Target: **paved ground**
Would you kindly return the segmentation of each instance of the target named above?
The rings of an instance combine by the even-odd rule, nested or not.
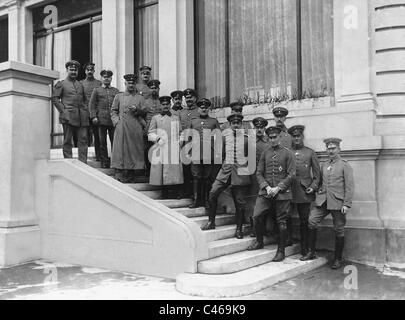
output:
[[[113,272],[104,270],[59,264],[52,264],[41,261],[8,269],[0,270],[0,299],[57,299],[77,299],[81,300],[95,299],[154,300],[191,300],[199,298],[182,295],[175,290],[175,282],[172,280],[148,277],[137,275]],[[377,269],[354,264],[349,275],[344,273],[343,269],[337,272],[324,267],[249,296],[240,298],[246,300],[267,300],[334,299],[405,299],[405,271],[398,271],[387,269]],[[358,280],[356,282],[356,275],[352,270],[357,270]],[[350,286],[355,289],[357,284],[358,290],[346,289]]]

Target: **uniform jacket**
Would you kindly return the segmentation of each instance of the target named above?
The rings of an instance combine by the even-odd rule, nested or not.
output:
[[[296,168],[296,175],[293,180],[292,185],[293,203],[312,203],[315,199],[315,193],[310,195],[306,194],[306,189],[311,188],[316,192],[318,189],[321,178],[320,166],[318,158],[314,150],[313,150],[304,146],[298,149],[294,148],[291,150],[295,156]]]
[[[256,137],[256,164],[258,164],[261,157],[265,150],[266,151],[269,147],[270,149],[270,145],[268,137],[265,135],[261,138]]]
[[[114,100],[111,110],[111,119],[115,128],[114,141],[112,153],[112,160],[111,167],[115,169],[138,170],[143,170],[145,166],[144,151],[144,144],[143,133],[142,118],[147,113],[143,106],[144,104],[144,100],[142,96],[126,92],[117,94]],[[134,105],[137,110],[130,110]]]
[[[163,115],[159,114],[152,118],[148,134],[148,140],[156,144],[152,147],[149,153],[151,156],[150,184],[159,186],[166,185],[176,185],[183,184],[183,167],[180,158],[180,147],[179,143],[180,135],[180,122],[178,116],[172,114],[170,115]],[[160,139],[159,143],[156,143],[159,137]]]
[[[249,176],[248,167],[248,163],[242,164],[239,162],[241,161],[240,156],[245,157],[247,156],[247,153],[249,141],[249,137],[246,135],[243,136],[244,140],[244,150],[240,150],[236,146],[238,139],[236,139],[233,132],[228,132],[223,138],[223,150],[225,153],[225,159],[219,172],[216,179],[221,182],[226,184],[231,178],[231,186],[247,186],[251,184],[251,173]]]
[[[288,129],[286,126],[282,126],[284,127],[281,127],[282,131],[280,135],[281,140],[281,144],[282,146],[287,148],[290,149],[292,148],[292,138],[290,134],[288,133]]]
[[[83,86],[80,82],[75,80],[73,81],[68,78],[65,79],[56,83],[53,91],[51,100],[53,104],[60,113],[60,124],[68,124],[75,127],[84,127],[89,126],[89,111],[86,106],[87,104]]]
[[[179,112],[180,118],[180,119],[182,131],[190,127],[191,121],[199,117],[200,116],[197,105],[195,105],[190,108],[186,108]]]
[[[322,175],[321,182],[321,186],[316,196],[315,206],[321,207],[326,201],[328,210],[341,210],[343,206],[351,207],[354,193],[354,185],[353,170],[347,161],[339,157],[337,159],[324,162],[321,163],[321,171]]]
[[[210,117],[204,118],[198,117],[191,121],[189,129],[195,130],[199,133],[200,141],[200,153],[199,160],[204,161],[202,160],[210,161],[214,159],[215,155],[215,143],[214,136],[210,136],[208,141],[205,139],[209,137],[204,137],[204,130],[210,130],[212,131],[217,129],[220,130],[219,122],[215,119]],[[207,146],[210,146],[211,152],[211,157],[208,157],[209,153],[204,149],[204,144],[207,144]]]
[[[86,105],[88,108],[91,97],[91,96],[94,90],[94,89],[98,88],[102,86],[102,82],[96,79],[91,80],[87,79],[83,79],[85,80],[79,81],[82,83],[86,97]]]
[[[136,83],[136,89],[139,95],[140,95],[145,99],[150,99],[151,97],[152,91],[146,84],[142,84],[138,83],[137,85]]]
[[[266,188],[269,186],[273,188],[278,186],[281,190],[275,200],[292,200],[291,185],[296,173],[296,165],[294,156],[292,152],[283,146],[280,145],[275,148],[271,147],[263,153],[260,159],[257,170],[257,179],[259,186],[259,196],[267,196]]]
[[[161,107],[159,99],[154,99],[150,97],[151,98],[144,99],[144,107],[146,110],[146,116],[145,118],[146,122],[146,126],[145,130],[146,134],[148,133],[150,124],[153,117],[156,115],[160,114]]]
[[[98,118],[99,125],[108,126],[113,126],[111,118],[111,108],[115,97],[119,92],[119,90],[113,87],[105,88],[107,87],[99,87],[94,90],[90,99],[89,107],[90,107],[90,119]]]

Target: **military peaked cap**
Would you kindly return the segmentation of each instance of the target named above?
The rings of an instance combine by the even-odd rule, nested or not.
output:
[[[199,107],[206,106],[208,108],[210,108],[212,106],[212,102],[210,100],[203,98],[205,99],[202,99],[197,102],[197,106]]]
[[[110,70],[103,70],[100,72],[100,76],[102,77],[107,76],[107,77],[111,77],[113,76],[113,72]]]
[[[151,72],[152,70],[152,68],[148,66],[143,66],[139,68],[140,73],[141,72],[143,71],[147,71]]]
[[[126,74],[125,76],[124,74],[124,79],[128,82],[136,82],[137,80],[137,76],[134,74]]]
[[[231,123],[235,121],[242,122],[244,118],[242,115],[238,114],[234,114],[230,115],[227,119],[229,123]]]
[[[167,103],[167,104],[171,104],[171,102],[172,98],[169,96],[163,96],[159,98],[160,103],[162,104]]]
[[[269,127],[266,131],[266,133],[268,136],[272,134],[277,134],[278,136],[281,132],[282,131],[281,128],[280,128],[276,126],[273,126]]]
[[[154,87],[160,87],[161,82],[159,80],[153,79],[155,80],[150,80],[147,84],[149,88]]]
[[[238,110],[236,111],[242,112],[244,105],[243,103],[239,102],[234,102],[230,104],[230,107],[232,111]]]
[[[171,96],[174,100],[174,98],[178,98],[180,99],[184,97],[184,93],[181,91],[175,91],[171,93]]]
[[[340,147],[340,143],[342,142],[342,139],[336,138],[328,138],[324,140],[324,144],[325,143],[327,148],[331,146],[335,146]]]
[[[277,107],[273,109],[273,114],[277,117],[284,117],[288,116],[289,112],[286,108],[282,107]]]
[[[72,67],[80,68],[81,64],[78,61],[74,60],[70,60],[72,61],[68,61],[65,65],[66,70],[67,68]]]
[[[84,65],[83,69],[84,68],[85,71],[88,67],[90,67],[94,68],[95,66],[96,65],[92,62],[88,62]]]
[[[197,92],[193,89],[187,88],[189,89],[187,89],[183,92],[185,97],[190,96],[190,95],[196,97],[197,97]]]
[[[297,125],[295,126],[294,126],[289,129],[288,128],[288,132],[291,136],[295,135],[299,135],[303,134],[303,133],[305,130],[305,126],[301,125]]]
[[[269,122],[265,119],[261,117],[257,117],[259,118],[252,119],[254,120],[252,121],[254,126],[256,127],[263,128],[267,127],[268,123]]]

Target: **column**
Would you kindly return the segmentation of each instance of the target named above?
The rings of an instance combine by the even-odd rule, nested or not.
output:
[[[123,77],[125,74],[134,72],[134,0],[103,0],[102,3],[103,11],[102,15],[103,31],[102,39],[103,49],[103,67],[111,69],[114,73],[113,85],[118,87],[120,90],[124,90]]]
[[[2,149],[0,156],[0,213],[0,267],[9,266],[40,258],[40,236],[37,217],[34,207],[35,201],[35,188],[34,190],[36,160],[43,159],[49,159],[51,122],[49,109],[50,105],[50,85],[54,79],[58,78],[58,73],[34,66],[12,61],[0,64],[0,111],[2,115],[0,119],[0,142]]]
[[[188,87],[195,87],[194,57],[194,29],[193,2],[185,0],[159,0],[159,68],[160,72],[159,77],[162,84],[161,91],[164,95],[178,89],[183,90]]]

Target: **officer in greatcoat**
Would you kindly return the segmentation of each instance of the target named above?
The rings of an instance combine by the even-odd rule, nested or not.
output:
[[[183,174],[182,165],[180,159],[180,124],[179,117],[171,112],[171,97],[164,96],[159,99],[161,104],[161,108],[160,113],[152,118],[149,128],[148,135],[148,140],[154,143],[150,150],[149,155],[151,162],[150,185],[163,186],[162,193],[162,199],[168,199],[170,189],[177,192],[178,186],[183,184]]]
[[[82,85],[83,85],[86,97],[87,107],[90,111],[89,103],[94,89],[101,87],[102,82],[94,77],[95,69],[95,64],[91,62],[85,63],[84,70],[86,75],[85,79],[81,81]],[[101,161],[100,150],[100,146],[99,129],[98,124],[94,124],[90,118],[90,124],[88,132],[88,143],[89,147],[94,143],[95,153],[96,157],[96,161]]]
[[[349,163],[341,158],[340,153],[340,144],[342,140],[338,138],[329,138],[323,141],[325,142],[329,160],[321,163],[321,169],[322,177],[320,187],[316,195],[315,206],[310,213],[309,222],[309,253],[301,259],[304,261],[311,260],[316,258],[316,246],[317,230],[318,226],[323,219],[330,214],[332,215],[335,234],[335,255],[334,260],[331,266],[332,269],[338,269],[342,267],[343,261],[343,254],[345,239],[345,233],[346,217],[350,210],[354,193],[354,184],[353,171]]]
[[[87,163],[88,151],[88,139],[87,132],[89,125],[89,118],[90,114],[87,105],[86,95],[85,94],[83,85],[77,80],[80,63],[74,60],[66,63],[65,66],[68,74],[66,79],[58,82],[56,84],[53,91],[51,101],[60,114],[60,123],[62,124],[64,133],[63,152],[64,158],[72,158],[72,147],[73,149],[72,140],[74,133],[78,138],[78,146],[79,160],[84,163]]]
[[[292,198],[291,185],[296,172],[296,166],[294,156],[291,151],[281,145],[280,137],[281,129],[278,127],[270,127],[266,130],[271,146],[262,155],[259,162],[257,170],[257,178],[259,186],[259,196],[257,200],[253,216],[257,240],[248,250],[258,250],[264,248],[264,242],[263,238],[265,226],[265,218],[269,209],[271,214],[275,215],[279,231],[279,240],[277,253],[272,262],[282,262],[285,258],[285,251],[287,236],[287,229],[286,222]]]
[[[136,76],[132,74],[124,75],[126,89],[124,93],[119,93],[115,98],[111,110],[111,118],[115,129],[113,150],[112,151],[112,160],[111,167],[116,169],[116,179],[124,183],[133,182],[135,177],[135,170],[145,170],[144,143],[144,129],[143,125],[146,112],[144,100],[142,96],[136,94]]]
[[[102,86],[95,89],[92,94],[89,105],[90,107],[90,115],[92,123],[99,128],[100,146],[100,152],[101,168],[110,168],[111,162],[108,154],[107,141],[107,134],[109,137],[111,145],[113,148],[114,128],[111,118],[111,108],[116,95],[120,92],[118,89],[111,86],[113,72],[109,70],[103,70],[100,74],[102,81]]]
[[[302,256],[306,256],[308,253],[308,220],[312,202],[315,200],[315,194],[318,189],[320,181],[320,167],[318,158],[314,150],[309,148],[304,145],[304,134],[305,126],[298,125],[290,128],[288,131],[292,138],[292,147],[291,151],[294,153],[297,171],[292,183],[292,193],[293,197],[292,201],[292,205],[298,213],[300,221],[300,232],[301,252]]]
[[[192,161],[191,168],[193,180],[193,187],[194,201],[190,208],[197,208],[202,206],[208,209],[208,196],[216,176],[215,163],[215,135],[219,136],[218,140],[222,144],[221,137],[220,125],[217,120],[209,116],[209,109],[212,105],[211,101],[207,99],[202,99],[197,102],[199,110],[199,117],[192,120],[188,129],[191,130],[195,130],[196,137],[193,136],[191,142],[193,146],[191,150],[192,156]]]
[[[249,147],[249,138],[244,132],[242,126],[243,116],[238,114],[232,114],[227,119],[232,127],[226,131],[223,138],[224,144],[225,159],[209,194],[209,220],[207,224],[202,227],[202,230],[212,230],[216,228],[215,221],[217,209],[217,201],[222,192],[231,187],[233,199],[235,203],[236,211],[236,230],[235,237],[238,239],[243,239],[243,217],[245,213],[246,205],[245,197],[249,186],[251,185],[251,173],[249,161],[246,161],[246,154]]]

